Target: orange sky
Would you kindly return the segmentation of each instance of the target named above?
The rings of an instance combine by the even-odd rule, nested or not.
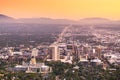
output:
[[[88,17],[103,17],[113,19],[120,19],[120,0],[0,0],[0,13],[17,18],[30,17],[43,17],[58,18],[62,18],[75,19],[75,20]]]

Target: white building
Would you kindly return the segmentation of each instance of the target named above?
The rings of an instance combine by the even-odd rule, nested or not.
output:
[[[32,50],[31,56],[35,56],[34,57],[38,56],[38,49],[34,48]]]
[[[36,58],[35,57],[31,58],[31,59],[29,63],[24,63],[24,61],[22,65],[17,65],[16,64],[15,69],[19,70],[23,70],[27,73],[38,73],[36,72],[41,73],[48,73],[52,71],[51,67],[48,66],[43,63],[36,63]]]

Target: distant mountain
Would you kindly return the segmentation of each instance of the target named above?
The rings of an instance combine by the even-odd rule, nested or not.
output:
[[[113,22],[116,24],[120,24],[120,20],[116,21]]]
[[[27,23],[35,23],[48,24],[91,24],[89,25],[96,24],[120,24],[120,22],[118,21],[114,21],[104,18],[100,18],[96,17],[98,18],[85,18],[78,21],[71,20],[65,19],[58,19],[44,18],[25,18],[19,19],[20,22]]]
[[[8,23],[15,22],[17,21],[13,18],[2,14],[0,14],[0,23]]]
[[[109,24],[113,23],[113,21],[105,18],[101,18],[95,17],[97,18],[86,18],[79,20],[79,23],[82,24]]]
[[[67,19],[58,19],[44,18],[45,17],[39,18],[25,18],[15,19],[11,17],[7,16],[3,14],[0,14],[0,23],[32,23],[47,24],[88,24],[92,25],[97,24],[120,24],[120,19],[119,21],[115,21],[104,18],[94,17],[96,18],[92,17],[94,18],[85,18],[78,21],[71,20]]]
[[[1,14],[0,15],[0,19],[12,19],[14,18]]]
[[[44,18],[23,18],[18,20],[25,23],[35,23],[48,24],[73,24],[77,22],[73,20],[63,19],[58,19]]]

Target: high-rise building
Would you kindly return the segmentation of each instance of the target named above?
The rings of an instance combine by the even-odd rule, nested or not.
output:
[[[92,49],[92,53],[95,54],[96,52],[96,50],[94,49]]]
[[[97,54],[97,57],[100,58],[101,58],[101,46],[97,46],[96,50]]]
[[[60,56],[59,49],[58,45],[54,44],[51,44],[53,45],[50,45],[50,52],[52,60],[56,60],[55,61],[60,59]]]
[[[31,56],[35,57],[38,56],[38,49],[34,48],[32,50]]]

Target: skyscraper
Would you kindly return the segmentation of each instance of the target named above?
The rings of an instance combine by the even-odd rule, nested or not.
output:
[[[35,57],[38,56],[38,49],[34,48],[32,50],[31,56]]]
[[[50,47],[50,52],[52,60],[56,60],[55,61],[60,59],[59,49],[58,45],[54,44],[53,43]]]

